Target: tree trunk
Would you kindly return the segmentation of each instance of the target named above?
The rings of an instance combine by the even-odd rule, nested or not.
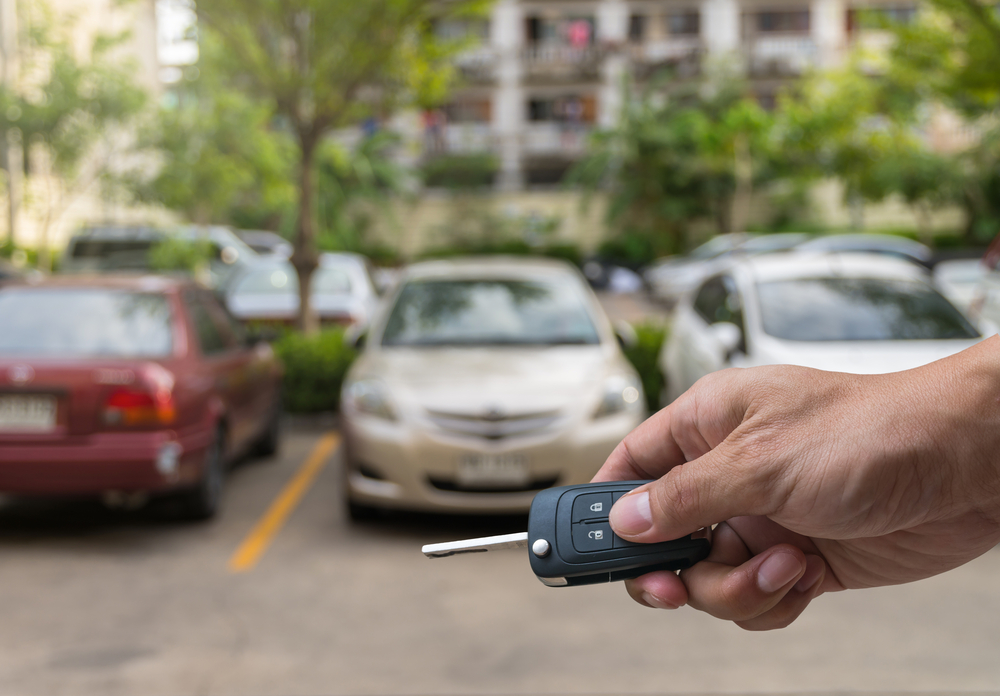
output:
[[[753,172],[751,155],[747,138],[745,134],[738,134],[734,144],[734,160],[735,189],[731,203],[731,212],[729,220],[729,232],[745,233],[750,214],[752,199],[752,180]]]
[[[319,320],[312,306],[310,291],[312,275],[318,266],[318,253],[316,235],[314,159],[317,140],[311,136],[300,137],[300,188],[298,225],[291,262],[298,273],[300,302],[299,313],[297,321],[298,327],[305,335],[315,335],[319,330]]]

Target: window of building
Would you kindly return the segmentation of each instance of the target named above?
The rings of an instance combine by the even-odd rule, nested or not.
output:
[[[596,23],[592,16],[565,15],[560,17],[544,16],[530,16],[526,18],[526,40],[529,45],[536,45],[541,44],[584,48],[594,44],[596,32]]]
[[[700,13],[696,9],[682,12],[674,12],[666,15],[666,21],[667,33],[671,36],[696,36],[700,34]]]
[[[533,98],[528,101],[528,120],[534,122],[585,123],[592,123],[596,121],[597,106],[595,97],[591,95],[564,95],[556,97],[543,97]]]
[[[448,123],[489,123],[491,119],[491,100],[487,97],[470,97],[456,99],[443,107],[444,112]]]
[[[634,14],[630,16],[628,37],[630,42],[635,43],[640,43],[644,41],[646,37],[648,17],[644,15]]]
[[[800,10],[764,11],[756,13],[751,26],[759,33],[805,33],[810,31],[810,10]]]

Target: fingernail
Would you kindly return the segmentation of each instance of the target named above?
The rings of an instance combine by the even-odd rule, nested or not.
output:
[[[621,535],[636,535],[646,531],[652,527],[652,517],[650,507],[648,490],[634,494],[626,495],[613,505],[609,517],[610,523],[615,532]]]
[[[758,571],[757,579],[759,588],[764,592],[769,594],[777,591],[794,579],[803,569],[803,564],[798,557],[789,553],[778,552],[773,554],[763,562]]]
[[[679,608],[678,606],[655,597],[648,592],[644,592],[641,597],[644,602],[655,608],[671,610]]]
[[[800,593],[805,593],[815,585],[820,580],[824,573],[825,567],[825,563],[819,556],[813,555],[806,555],[806,571],[793,588]]]

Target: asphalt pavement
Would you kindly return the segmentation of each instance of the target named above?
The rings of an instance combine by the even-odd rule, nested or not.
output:
[[[823,596],[788,630],[751,634],[687,608],[672,612],[647,610],[631,602],[621,585],[550,589],[535,580],[523,552],[513,551],[431,560],[420,555],[420,544],[524,529],[524,518],[459,518],[399,514],[364,526],[349,523],[340,502],[338,435],[316,424],[287,433],[280,458],[243,462],[229,477],[222,516],[207,524],[178,523],[168,506],[156,505],[139,510],[108,510],[95,503],[10,501],[0,504],[0,694],[20,696],[198,694],[795,694],[1000,692],[1000,548],[947,575],[906,586]]]

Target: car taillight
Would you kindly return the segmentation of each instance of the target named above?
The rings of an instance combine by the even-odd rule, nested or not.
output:
[[[172,393],[165,389],[153,391],[131,388],[118,388],[108,396],[103,413],[104,424],[127,426],[166,425],[173,423],[176,413]]]

